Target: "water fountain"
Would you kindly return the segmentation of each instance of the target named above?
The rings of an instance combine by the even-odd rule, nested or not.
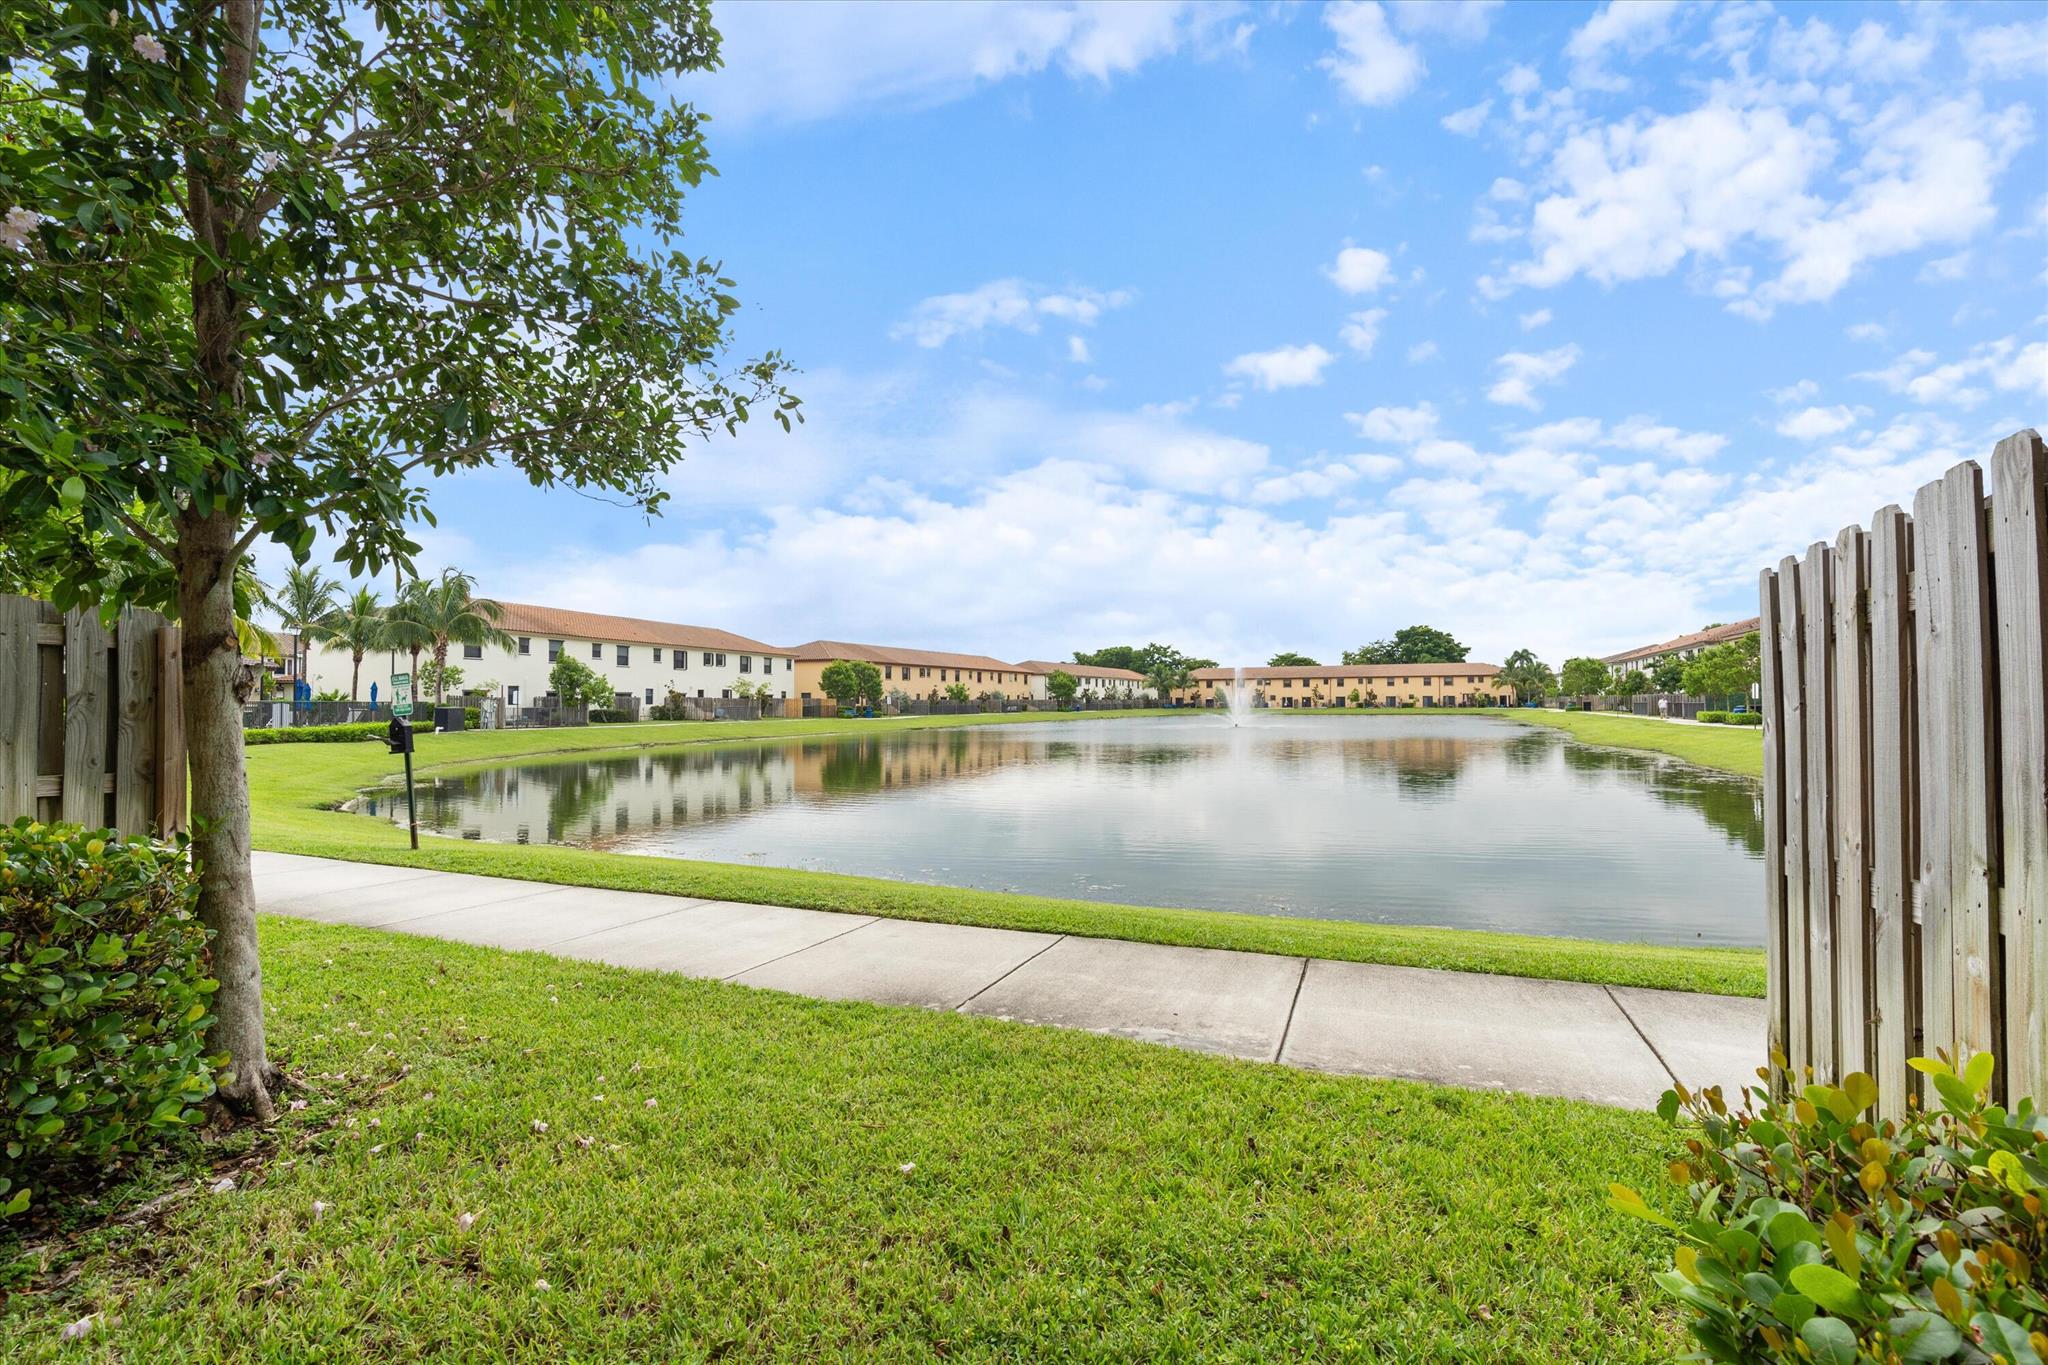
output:
[[[1230,721],[1234,728],[1242,727],[1249,723],[1254,709],[1255,699],[1254,689],[1245,682],[1242,666],[1233,669],[1233,678],[1225,698]]]

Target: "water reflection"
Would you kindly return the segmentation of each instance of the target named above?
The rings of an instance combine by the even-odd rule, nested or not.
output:
[[[420,787],[422,826],[472,839],[557,843],[1105,900],[1676,942],[1753,943],[1761,940],[1761,813],[1756,785],[1656,756],[1583,747],[1558,734],[1487,717],[1267,717],[1241,730],[1204,717],[940,730],[548,760],[445,777]],[[372,813],[403,819],[403,800],[372,796]]]

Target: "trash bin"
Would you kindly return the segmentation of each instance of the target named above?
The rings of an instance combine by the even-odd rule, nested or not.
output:
[[[434,727],[437,732],[460,731],[466,729],[466,716],[464,706],[444,706],[434,707]]]

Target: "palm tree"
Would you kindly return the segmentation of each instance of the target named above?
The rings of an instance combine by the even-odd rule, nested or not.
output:
[[[436,670],[435,703],[442,701],[449,643],[512,647],[511,637],[497,625],[504,611],[495,601],[474,597],[475,578],[451,567],[434,580],[415,580],[406,586],[386,614],[390,643],[409,652],[416,674],[420,652],[430,651]]]
[[[295,565],[288,569],[284,582],[272,595],[272,604],[279,616],[283,627],[297,633],[292,669],[294,677],[304,680],[310,660],[310,643],[332,639],[332,626],[340,608],[341,583],[326,577],[318,568]]]
[[[338,610],[331,623],[329,639],[333,644],[350,652],[352,660],[351,684],[349,698],[352,703],[358,699],[360,665],[366,654],[385,647],[389,636],[389,626],[384,605],[371,588],[359,588]]]

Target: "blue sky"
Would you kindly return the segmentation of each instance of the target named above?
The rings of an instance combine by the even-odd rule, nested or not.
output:
[[[1232,662],[1297,648],[1321,659],[1417,620],[1449,627],[1489,661],[1527,644],[1552,659],[1619,648],[1753,612],[1756,569],[1873,511],[2048,412],[2048,20],[2039,4],[995,5],[718,6],[728,68],[695,84],[721,174],[689,199],[689,248],[724,258],[747,305],[734,339],[741,354],[776,346],[798,365],[809,422],[678,452],[670,514],[656,521],[498,476],[465,476],[438,489],[428,562],[456,562],[506,597],[717,625],[780,643],[827,636],[1035,657],[1156,638]]]

